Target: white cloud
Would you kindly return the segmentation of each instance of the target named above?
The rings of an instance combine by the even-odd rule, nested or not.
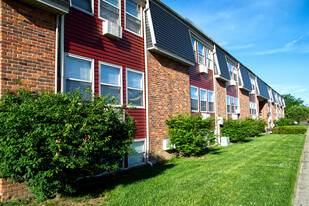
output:
[[[293,46],[293,45],[305,37],[303,36],[302,36],[297,39],[293,41],[286,44],[286,47],[289,48]]]

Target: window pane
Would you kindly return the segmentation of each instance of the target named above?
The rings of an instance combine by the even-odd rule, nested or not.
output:
[[[198,42],[198,52],[202,54],[203,54],[204,57],[204,46]]]
[[[87,92],[84,90],[88,88],[91,89],[91,83],[88,83],[76,81],[66,80],[66,89],[67,93],[69,91],[78,89],[80,92],[80,93],[84,95],[85,99],[90,99],[90,92]]]
[[[118,7],[118,0],[104,0],[108,2],[116,7]]]
[[[140,19],[140,12],[139,5],[135,2],[131,0],[127,0],[126,3],[126,12],[127,12],[132,15],[139,19]]]
[[[209,102],[209,112],[214,112],[214,102]]]
[[[84,60],[68,56],[66,56],[65,68],[66,72],[66,77],[69,78],[73,78],[87,81],[91,81],[91,75],[90,77],[91,71],[91,61]]]
[[[135,33],[140,34],[141,25],[141,21],[131,16],[127,15],[126,18],[126,29],[127,29]]]
[[[201,110],[202,112],[206,112],[207,104],[207,102],[205,101],[201,101]]]
[[[130,166],[142,163],[144,162],[144,154],[142,153],[132,153],[128,155],[128,165]]]
[[[87,11],[91,13],[92,13],[92,11],[91,0],[71,0],[72,4],[72,5]]]
[[[200,96],[201,100],[206,101],[207,99],[206,93],[207,95],[206,90],[201,89],[200,92],[201,98]]]
[[[227,105],[227,113],[230,113],[230,105]]]
[[[128,89],[128,103],[132,103],[132,106],[143,106],[143,91],[139,91],[131,89]]]
[[[235,106],[232,105],[231,108],[231,112],[234,113],[235,113]]]
[[[101,64],[101,83],[103,83],[115,85],[120,86],[120,68],[118,68],[106,65]]]
[[[212,91],[208,91],[208,100],[209,102],[213,102],[213,92]]]
[[[191,97],[191,99],[198,99],[198,89],[194,87],[190,87]]]
[[[101,0],[100,5],[100,17],[101,17],[110,21],[117,24],[119,17],[119,9],[114,7],[107,3]],[[117,4],[118,6],[118,1]]]
[[[144,76],[140,73],[133,72],[131,71],[127,71],[127,75],[128,87],[133,88],[140,89],[144,88],[142,86],[142,76]]]
[[[198,109],[198,100],[191,99],[191,110],[193,111],[197,111]]]
[[[227,105],[230,105],[230,97],[228,95],[226,99]]]
[[[194,52],[196,50],[195,45],[195,41],[196,40],[192,39],[192,44]]]
[[[110,86],[101,85],[101,95],[102,97],[107,95],[110,94],[108,99],[106,100],[110,100],[114,97],[116,102],[118,105],[121,104],[120,101],[120,87],[116,87]]]
[[[137,142],[133,142],[131,145],[131,149],[137,151],[135,152],[140,153],[144,152],[144,141],[135,141]]]

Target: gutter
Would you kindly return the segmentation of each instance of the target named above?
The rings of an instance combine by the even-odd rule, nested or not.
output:
[[[64,15],[62,15],[61,18],[61,29],[60,34],[61,32],[60,39],[60,60],[61,76],[61,92],[64,92],[64,74],[65,76],[64,71]]]

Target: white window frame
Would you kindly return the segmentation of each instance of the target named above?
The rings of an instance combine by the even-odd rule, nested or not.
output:
[[[92,16],[94,16],[94,0],[91,0],[91,8],[92,12],[87,11],[82,8],[81,8],[77,6],[73,5],[72,1],[71,3],[71,6],[74,8],[86,13]]]
[[[126,28],[127,23],[126,18],[127,15],[131,16],[132,17],[136,19],[138,19],[134,16],[132,15],[128,13],[128,14],[127,13],[126,8],[126,4],[127,0],[125,0],[124,5],[124,29],[127,31],[140,37],[143,37],[143,9],[142,5],[137,2],[138,1],[132,0],[132,1],[136,3],[140,6],[141,11],[140,12],[140,19],[137,20],[140,20],[141,22],[140,34],[134,32]]]
[[[235,96],[235,114],[236,112],[239,108],[239,98],[236,98]]]
[[[193,112],[199,112],[200,107],[199,102],[199,95],[200,97],[199,92],[199,88],[194,86],[190,85],[190,103],[191,109],[190,107],[192,113]],[[194,88],[198,89],[197,90],[197,99],[193,99],[198,101],[197,105],[198,107],[198,109],[196,110],[192,110],[192,104],[191,106],[192,102],[191,104],[192,100],[191,87]]]
[[[199,98],[200,96],[199,100],[200,98],[200,111],[205,113],[209,110],[207,109],[208,103],[208,91],[205,89],[200,88],[200,89],[199,93],[200,92]],[[206,101],[206,110],[204,111],[202,111],[202,96],[201,94],[202,92],[201,91],[205,91],[205,94],[206,100],[203,100],[204,101]]]
[[[252,84],[252,91],[253,89],[256,93],[257,91],[256,78],[254,76],[250,75],[249,75],[251,86]]]
[[[95,87],[94,80],[95,82],[94,71],[94,59],[78,55],[70,53],[65,53],[64,61],[63,76],[63,85],[62,92],[65,93],[69,92],[68,90],[67,92],[66,83],[67,79],[73,81],[88,83],[91,83],[91,93],[93,96]],[[78,59],[84,60],[86,61],[90,61],[91,63],[91,68],[90,73],[91,81],[87,81],[73,78],[68,78],[66,74],[66,59],[68,56],[71,57]]]
[[[117,25],[121,26],[121,0],[118,0],[119,6],[118,11],[119,9],[119,17],[117,23]],[[98,10],[98,18],[104,21],[110,21],[100,16],[101,6],[100,7],[101,2],[101,0],[98,0],[98,7],[99,5]],[[108,4],[116,8],[115,6],[108,2],[104,0],[102,0],[103,1]]]
[[[226,105],[227,107],[226,108],[227,114],[231,114],[231,97],[227,95],[226,96]],[[228,106],[229,108],[230,111],[228,111]]]
[[[139,142],[143,141],[144,143],[144,150],[143,154],[144,158],[144,161],[140,163],[131,165],[130,164],[129,158],[130,154],[128,156],[128,167],[138,166],[146,163],[146,146],[147,142],[145,138],[141,139],[134,139],[132,143],[133,144],[135,142]],[[130,153],[133,154],[135,153]]]
[[[236,113],[235,102],[235,98],[234,97],[230,97],[231,105],[230,109],[231,113],[231,114],[235,114]],[[233,109],[234,107],[234,113],[233,111],[232,107]]]
[[[252,102],[249,102],[250,111],[250,115],[253,116],[257,115],[257,112],[256,103]]]
[[[212,91],[208,90],[207,97],[208,95],[208,108],[207,106],[208,110],[207,108],[208,113],[215,113],[215,95],[214,91]],[[213,103],[213,110],[210,110],[210,108],[209,103]],[[212,98],[210,102],[210,97],[209,93],[212,93],[211,97],[212,95]]]
[[[196,45],[197,47],[197,41],[193,38],[192,37],[191,41],[193,49],[193,51],[195,59],[196,64],[198,62],[196,49],[197,49]]]
[[[118,65],[113,64],[101,61],[99,61],[99,94],[101,97],[101,85],[103,85],[117,87],[114,85],[103,83],[101,81],[101,74],[102,76],[101,69],[101,65],[105,65],[117,68],[119,68],[120,72],[119,76],[120,86],[120,104],[116,104],[115,106],[120,107],[122,104],[123,106],[123,67]]]
[[[144,72],[143,72],[136,70],[128,68],[126,68],[126,101],[127,105],[129,104],[128,99],[128,89],[139,90],[139,91],[143,91],[143,95],[142,99],[143,103],[143,106],[135,106],[133,105],[128,107],[132,107],[141,109],[145,109],[145,93],[144,76]],[[142,89],[130,88],[128,86],[128,71],[129,71],[142,74]]]
[[[205,66],[206,64],[206,57],[205,52],[206,48],[205,50],[206,47],[202,44],[203,43],[197,42],[198,45],[197,46],[198,61],[197,62],[198,64],[203,65]],[[203,48],[203,49],[202,53],[199,52],[199,43]],[[200,62],[200,55],[203,56],[203,60],[201,64]]]

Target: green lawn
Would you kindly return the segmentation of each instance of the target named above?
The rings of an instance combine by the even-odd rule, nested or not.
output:
[[[152,167],[146,167],[123,172],[117,175],[112,175],[95,179],[90,183],[82,183],[82,190],[79,197],[62,198],[58,201],[54,200],[45,202],[48,205],[52,205],[64,203],[69,204],[73,202],[87,203],[98,205],[106,204],[111,205],[213,205],[291,205],[294,195],[294,190],[296,183],[300,162],[305,140],[305,135],[264,135],[260,137],[249,139],[245,144],[236,144],[226,147],[216,147],[209,150],[204,156],[197,158],[176,159],[158,164]]]

